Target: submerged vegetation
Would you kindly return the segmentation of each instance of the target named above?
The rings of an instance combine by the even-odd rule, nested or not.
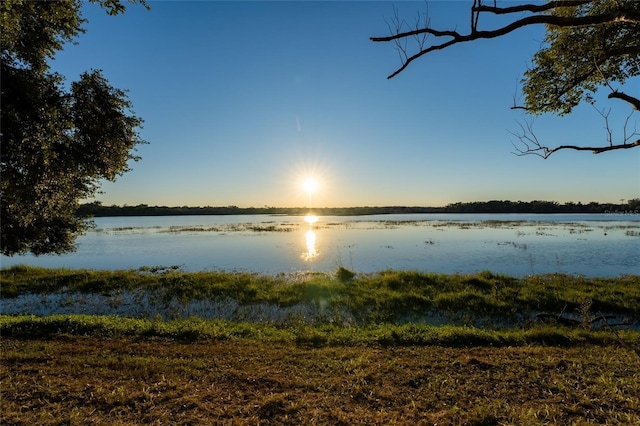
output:
[[[205,314],[209,306],[213,318],[270,322],[303,321],[314,324],[337,323],[345,325],[385,323],[402,324],[409,322],[485,326],[522,325],[534,320],[541,314],[557,314],[564,318],[579,320],[583,300],[590,300],[590,313],[609,319],[615,317],[614,322],[638,323],[640,316],[640,276],[631,275],[614,278],[589,278],[561,274],[539,275],[518,278],[487,272],[470,275],[429,274],[412,271],[386,271],[370,274],[356,274],[341,266],[334,274],[318,273],[265,275],[243,272],[184,272],[177,267],[119,271],[51,269],[21,266],[2,269],[0,276],[1,296],[5,309],[18,304],[14,299],[36,295],[29,303],[36,304],[43,300],[69,306],[81,295],[102,297],[102,303],[118,308],[118,304],[129,303],[128,316],[137,317],[159,314],[166,319],[194,316],[194,305]],[[268,311],[276,313],[297,306],[278,321]],[[251,311],[261,313],[261,317],[251,320]],[[27,315],[33,306],[26,304],[24,308]]]
[[[623,235],[631,237],[640,236],[640,223],[624,224],[602,224],[594,221],[590,223],[568,222],[544,222],[517,220],[378,220],[373,220],[363,219],[354,219],[343,222],[322,222],[314,224],[314,229],[363,229],[367,230],[388,229],[395,229],[405,227],[414,227],[442,231],[446,229],[474,230],[491,229],[514,229],[518,238],[530,234],[551,236],[555,232],[567,232],[571,234],[581,234],[597,231],[624,231]],[[209,233],[223,234],[240,233],[292,232],[303,227],[307,228],[306,224],[284,220],[253,223],[231,223],[212,225],[135,226],[103,228],[94,228],[95,232],[107,234],[139,234],[146,233],[175,234],[186,233],[190,234]],[[431,239],[427,244],[434,244]],[[516,244],[511,241],[506,244]]]
[[[556,274],[517,278],[486,272],[470,275],[431,274],[406,271],[384,271],[373,274],[357,274],[341,266],[334,274],[313,273],[266,275],[237,272],[182,272],[178,266],[141,268],[135,271],[111,271],[48,269],[20,266],[1,269],[0,362],[1,424],[391,424],[637,424],[640,420],[640,275],[594,278]],[[90,314],[74,301],[85,298],[119,314]],[[38,302],[67,308],[67,313],[32,314]],[[146,308],[117,311],[126,303]],[[200,304],[202,311],[190,311],[186,308]],[[7,313],[21,305],[22,312]]]

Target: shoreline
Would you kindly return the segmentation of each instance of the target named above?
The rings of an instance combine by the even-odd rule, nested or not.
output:
[[[150,206],[146,204],[141,204],[134,206],[103,205],[98,201],[81,205],[78,211],[79,216],[92,217],[137,216],[219,215],[252,215],[261,214],[284,215],[307,215],[311,210],[315,214],[327,216],[360,216],[382,214],[452,213],[469,213],[502,214],[516,213],[529,214],[553,214],[557,213],[572,214],[603,214],[640,216],[640,199],[634,199],[625,204],[591,202],[587,204],[569,202],[563,204],[553,201],[537,201],[525,202],[499,201],[456,203],[441,207],[417,206],[371,206],[349,207],[313,207],[309,206],[289,207],[263,207],[213,206],[199,207],[183,206],[179,207],[157,206]]]

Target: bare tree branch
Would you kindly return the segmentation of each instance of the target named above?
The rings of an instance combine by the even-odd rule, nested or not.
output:
[[[629,115],[626,117],[624,126],[623,127],[623,139],[625,143],[633,137],[639,135],[640,133],[637,132],[637,123],[638,122],[634,123],[634,128],[632,133],[628,136],[627,133],[627,129],[629,121],[633,114],[632,110]]]
[[[640,138],[634,142],[629,144],[625,144],[613,145],[605,147],[588,147],[584,146],[562,145],[552,149],[547,149],[547,157],[553,153],[559,150],[566,149],[581,150],[592,151],[593,154],[597,154],[613,150],[634,148],[632,147],[640,146]]]
[[[512,142],[515,149],[513,153],[518,156],[531,155],[535,155],[546,159],[555,152],[562,150],[591,151],[594,155],[614,150],[628,149],[640,146],[640,138],[632,142],[629,141],[640,134],[635,130],[629,135],[627,135],[627,127],[629,116],[625,122],[623,143],[613,144],[613,135],[610,129],[608,120],[609,112],[598,111],[605,120],[605,129],[607,133],[607,138],[608,146],[592,146],[562,145],[551,148],[541,143],[533,131],[532,121],[524,125],[520,123],[521,132],[517,133],[511,132],[511,134],[517,137],[521,146],[519,146]]]
[[[370,40],[377,42],[386,42],[414,36],[421,34],[429,34],[437,38],[442,37],[451,37],[448,41],[438,44],[434,44],[426,48],[422,48],[415,54],[407,58],[401,66],[387,78],[392,78],[404,70],[413,61],[430,52],[443,49],[456,44],[483,39],[489,39],[503,36],[525,26],[544,24],[559,27],[574,27],[591,26],[611,22],[629,22],[635,24],[640,24],[640,12],[632,10],[618,10],[598,15],[577,16],[537,15],[527,16],[495,30],[477,31],[477,20],[480,12],[487,8],[493,13],[514,13],[522,10],[514,10],[507,12],[505,10],[517,8],[502,8],[483,6],[480,0],[475,0],[474,7],[477,11],[472,10],[472,27],[470,33],[463,35],[456,31],[447,30],[443,31],[434,29],[428,26],[422,28],[404,32],[397,31],[394,35],[382,37],[371,37]],[[556,7],[575,2],[554,2],[559,3]],[[578,4],[585,4],[589,1],[583,1]],[[528,5],[533,7],[536,5]]]
[[[609,144],[609,146],[613,146],[613,133],[609,125],[609,117],[611,110],[611,109],[605,112],[604,110],[597,110],[597,107],[596,109],[599,114],[603,117],[605,124],[604,128],[607,135],[607,140]]]
[[[471,31],[468,35],[463,35],[456,31],[448,30],[438,30],[428,27],[418,29],[404,32],[399,32],[390,36],[374,37],[370,37],[370,40],[376,42],[386,42],[423,33],[427,33],[437,37],[452,37],[459,42],[469,41],[486,38],[493,38],[505,35],[515,30],[528,25],[544,24],[559,27],[576,27],[591,26],[613,22],[626,22],[634,24],[640,24],[640,13],[633,10],[618,10],[611,12],[598,15],[592,15],[573,17],[569,17],[554,15],[535,15],[524,17],[505,26],[494,30],[486,31]],[[588,3],[594,0],[588,0],[580,3]],[[484,8],[488,6],[480,6]]]
[[[554,9],[558,7],[567,7],[578,6],[592,2],[592,0],[567,0],[561,1],[549,1],[548,3],[540,5],[529,4],[507,7],[495,7],[481,5],[475,6],[471,9],[478,12],[488,12],[496,14],[505,14],[523,12],[529,12],[538,13]]]
[[[570,149],[580,151],[590,151],[594,154],[597,154],[609,151],[621,149],[629,149],[640,145],[640,138],[633,143],[608,146],[604,147],[593,147],[570,145],[563,145],[553,148],[549,148],[545,146],[540,146],[533,148],[527,147],[527,149],[523,150],[516,147],[516,152],[513,153],[518,156],[531,155],[537,155],[545,159],[549,157],[552,154],[560,150]]]

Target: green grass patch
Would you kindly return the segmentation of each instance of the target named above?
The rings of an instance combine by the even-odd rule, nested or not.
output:
[[[620,330],[615,333],[603,330],[598,331],[541,325],[527,329],[489,329],[459,326],[434,326],[415,324],[394,325],[390,324],[345,327],[329,324],[314,326],[302,322],[283,326],[261,323],[249,323],[193,318],[181,320],[137,319],[108,316],[76,315],[54,315],[42,317],[30,315],[18,316],[0,315],[0,334],[6,337],[23,338],[48,338],[65,335],[86,336],[101,338],[127,337],[154,338],[165,338],[187,342],[244,339],[268,342],[306,344],[314,346],[415,346],[436,345],[454,347],[489,346],[498,347],[531,345],[572,346],[585,344],[600,345],[627,345],[631,347],[640,347],[640,332],[631,330]]]
[[[233,300],[242,305],[268,304],[283,307],[311,304],[333,312],[348,312],[361,324],[386,322],[396,323],[418,320],[426,315],[438,315],[450,319],[470,318],[470,323],[482,318],[508,319],[514,321],[542,312],[581,315],[614,314],[632,321],[640,321],[640,275],[629,275],[611,278],[591,278],[558,274],[540,275],[518,278],[487,272],[469,275],[424,273],[412,271],[384,271],[372,274],[347,274],[342,267],[336,274],[313,273],[302,275],[281,274],[273,276],[241,272],[185,272],[171,268],[147,268],[135,271],[108,271],[53,269],[16,266],[0,270],[0,296],[5,299],[18,297],[23,294],[84,293],[114,295],[126,291],[146,292],[155,298],[165,302],[175,300],[183,304],[198,300]],[[590,312],[583,312],[587,301]]]

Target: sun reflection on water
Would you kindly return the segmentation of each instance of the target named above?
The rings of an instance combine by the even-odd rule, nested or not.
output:
[[[308,230],[306,233],[306,246],[307,250],[302,256],[303,260],[307,261],[311,261],[315,259],[318,255],[316,247],[316,233],[312,230]]]
[[[316,216],[311,214],[307,214],[304,220],[311,225],[312,225],[318,221],[318,216]]]
[[[302,259],[306,261],[312,261],[317,258],[319,254],[316,247],[316,233],[312,228],[314,223],[318,222],[318,216],[307,214],[304,219],[309,225],[310,229],[306,232],[305,236],[306,242],[306,251],[302,255]]]

